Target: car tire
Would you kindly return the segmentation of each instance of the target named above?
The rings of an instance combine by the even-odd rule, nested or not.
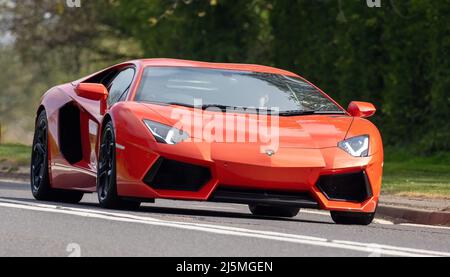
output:
[[[98,199],[101,207],[108,209],[113,209],[134,210],[139,208],[142,202],[132,201],[122,199],[118,196],[117,189],[116,164],[116,150],[115,135],[113,123],[110,121],[106,123],[102,133],[98,164],[97,181],[97,189]]]
[[[54,201],[75,204],[80,202],[84,195],[82,192],[74,191],[59,190],[51,188],[50,181],[50,177],[48,163],[48,155],[49,151],[48,142],[48,122],[45,110],[40,113],[36,122],[36,127],[33,142],[30,175],[30,181],[32,193],[34,198],[39,201]]]
[[[39,201],[51,201],[55,200],[55,190],[51,189],[48,167],[48,125],[46,112],[42,111],[37,118],[33,142],[31,159],[30,178],[31,190],[34,198]]]
[[[265,205],[249,205],[249,208],[252,214],[258,216],[262,216],[281,217],[292,218],[297,216],[300,211],[300,208],[286,207],[267,206]]]
[[[366,226],[370,225],[373,221],[376,213],[359,213],[345,212],[341,212],[332,211],[331,216],[333,220],[336,224],[345,225],[359,225]]]

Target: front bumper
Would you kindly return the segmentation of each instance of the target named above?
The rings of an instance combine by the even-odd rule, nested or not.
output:
[[[220,144],[222,145],[182,143],[176,146],[155,144],[152,151],[136,145],[127,145],[125,150],[118,150],[117,156],[118,170],[118,192],[120,196],[139,198],[161,198],[185,200],[230,202],[236,203],[284,205],[309,208],[316,208],[335,211],[374,212],[378,203],[381,187],[383,157],[382,152],[366,158],[354,158],[338,148],[312,149],[280,148],[276,155],[271,157],[262,153],[255,155],[260,152],[257,146]],[[364,176],[361,178],[352,178],[352,176]],[[347,178],[333,178],[343,176]]]

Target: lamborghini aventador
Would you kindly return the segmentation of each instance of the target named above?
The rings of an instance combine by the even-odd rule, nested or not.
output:
[[[377,109],[370,103],[352,102],[346,110],[316,86],[294,73],[266,66],[238,64],[223,64],[167,59],[146,59],[121,63],[76,81],[54,87],[45,93],[37,111],[31,166],[31,187],[34,197],[38,200],[78,203],[85,193],[97,193],[101,208],[136,209],[143,202],[152,202],[156,199],[165,199],[221,202],[247,205],[255,216],[295,217],[302,208],[329,210],[335,223],[369,225],[374,218],[381,190],[383,163],[383,147],[380,132],[367,118],[373,116]]]

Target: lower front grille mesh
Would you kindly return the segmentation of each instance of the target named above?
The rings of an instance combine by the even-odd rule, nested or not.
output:
[[[317,187],[322,191],[329,200],[338,201],[358,202],[359,203],[363,202],[372,196],[372,192],[370,184],[365,172],[358,172],[358,173],[331,175],[322,176],[317,183]]]
[[[277,206],[295,207],[304,208],[318,208],[319,206],[316,200],[311,197],[309,193],[293,192],[276,191],[254,190],[238,189],[225,186],[220,186],[213,194],[210,199],[210,201],[215,202],[235,203],[242,204],[255,204]]]
[[[160,190],[192,191],[198,191],[210,181],[212,177],[210,170],[206,167],[185,163],[163,158],[157,160],[144,179],[145,183],[155,189]]]

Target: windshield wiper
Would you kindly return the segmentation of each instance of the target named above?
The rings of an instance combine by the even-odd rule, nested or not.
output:
[[[319,114],[329,114],[342,113],[340,112],[322,112],[310,110],[295,110],[281,111],[262,108],[247,108],[243,107],[231,106],[216,104],[209,104],[207,105],[203,105],[202,108],[204,110],[211,108],[217,108],[223,111],[225,111],[228,109],[241,110],[244,112],[248,113],[263,114],[269,115],[290,116],[299,116]]]
[[[217,104],[206,104],[208,105],[203,105],[202,108],[204,110],[212,108],[217,108],[223,111],[227,111],[229,109],[233,112],[240,112],[252,114],[258,114],[277,115],[279,111],[262,108],[251,108],[240,106],[232,106]]]
[[[334,115],[332,114],[337,114],[341,115],[346,113],[343,111],[316,111],[315,114],[321,114],[328,115],[326,114]]]
[[[192,108],[196,108],[200,109],[205,110],[212,108],[216,108],[222,111],[226,111],[228,109],[232,109],[236,111],[242,110],[242,112],[259,114],[262,113],[269,115],[290,116],[299,116],[321,114],[346,114],[342,111],[324,111],[302,110],[293,110],[283,111],[279,112],[275,110],[266,109],[262,108],[250,108],[224,105],[220,104],[208,104],[200,106],[185,103],[175,102],[170,102],[154,101],[144,100],[141,102],[158,105],[169,106],[171,105]]]
[[[222,110],[231,109],[245,109],[244,107],[240,107],[232,106],[217,104],[205,104],[207,105],[203,105],[200,107],[204,110],[212,108],[217,108]]]
[[[285,111],[279,112],[279,115],[282,116],[296,116],[309,115],[313,115],[317,112],[310,110],[294,110],[290,111]]]
[[[295,116],[314,115],[323,115],[342,114],[346,114],[342,111],[322,111],[304,110],[294,110],[290,111],[283,111],[278,114],[281,116]]]

